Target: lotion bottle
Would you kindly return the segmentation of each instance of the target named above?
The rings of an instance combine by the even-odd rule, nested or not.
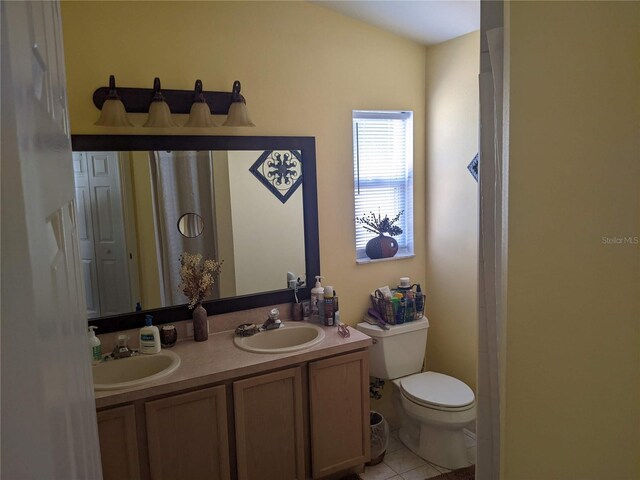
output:
[[[89,327],[89,345],[92,362],[95,363],[100,362],[102,359],[101,342],[99,338],[95,335],[95,330],[98,328],[94,326]]]
[[[140,329],[140,353],[147,354],[155,354],[160,352],[161,348],[159,329],[152,324],[153,318],[151,315],[146,315],[145,320],[145,327]]]
[[[311,316],[314,317],[321,316],[324,310],[324,289],[322,286],[320,280],[324,277],[320,276],[315,276],[316,280],[315,287],[311,289]]]

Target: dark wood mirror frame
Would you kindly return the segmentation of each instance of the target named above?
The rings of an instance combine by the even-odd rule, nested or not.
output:
[[[72,135],[72,150],[77,151],[118,151],[191,150],[299,150],[302,154],[305,263],[306,269],[306,287],[298,290],[299,299],[309,299],[315,276],[320,274],[318,216],[316,175],[315,137],[225,136],[90,135]],[[99,328],[98,333],[107,333],[144,326],[145,315],[152,314],[156,325],[191,319],[192,311],[184,305],[147,310],[89,320],[88,324]],[[293,291],[288,289],[214,300],[203,303],[209,315],[219,314],[284,303],[293,302]]]

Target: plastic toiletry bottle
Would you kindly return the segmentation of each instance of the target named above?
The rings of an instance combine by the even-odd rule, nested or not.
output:
[[[394,296],[390,300],[392,312],[392,318],[385,318],[385,319],[388,323],[395,324],[396,322],[398,311],[400,307],[400,300],[399,298]]]
[[[324,302],[324,289],[322,286],[320,280],[324,277],[320,276],[315,276],[316,280],[315,287],[311,289],[311,316],[314,317],[320,316],[323,312]],[[320,310],[322,307],[322,311]]]
[[[414,294],[412,290],[409,290],[405,296],[405,322],[409,322],[415,320],[415,307]]]
[[[334,326],[334,307],[333,286],[326,286],[324,289],[324,324],[327,326]]]
[[[420,284],[416,284],[415,302],[416,316],[418,318],[422,318],[424,313],[424,294],[422,293]]]
[[[102,359],[102,355],[101,342],[99,338],[95,335],[95,331],[98,327],[92,326],[89,327],[89,345],[92,362],[100,362]]]
[[[406,300],[403,298],[399,300],[399,305],[396,314],[396,324],[400,324],[404,323],[405,319],[405,314]]]
[[[410,277],[401,277],[399,280],[398,290],[403,291],[403,292],[411,289],[412,287],[411,283],[410,282]]]
[[[144,354],[155,354],[160,352],[161,348],[159,329],[152,324],[154,318],[150,315],[146,315],[145,320],[145,327],[140,329],[140,352]]]
[[[341,324],[340,319],[339,304],[338,297],[335,290],[333,292],[333,299],[334,319],[334,326],[337,326]]]

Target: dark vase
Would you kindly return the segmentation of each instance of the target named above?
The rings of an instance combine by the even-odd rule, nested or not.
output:
[[[208,326],[207,313],[204,307],[199,303],[194,308],[192,317],[193,321],[194,333],[194,339],[196,342],[208,340]]]
[[[398,243],[394,238],[380,234],[377,238],[376,236],[367,242],[365,251],[367,256],[372,259],[389,258],[395,256],[398,250]]]

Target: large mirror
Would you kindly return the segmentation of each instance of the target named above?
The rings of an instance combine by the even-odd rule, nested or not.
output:
[[[204,304],[210,314],[227,312],[294,300],[287,284],[294,275],[302,286],[299,297],[306,298],[313,278],[319,271],[316,186],[315,181],[315,140],[310,137],[93,136],[72,136],[74,174],[76,189],[77,222],[88,318],[102,333],[139,326],[145,313],[152,311],[157,323],[190,318],[186,298],[179,289],[179,257],[182,252],[198,253],[223,262],[222,273]]]

